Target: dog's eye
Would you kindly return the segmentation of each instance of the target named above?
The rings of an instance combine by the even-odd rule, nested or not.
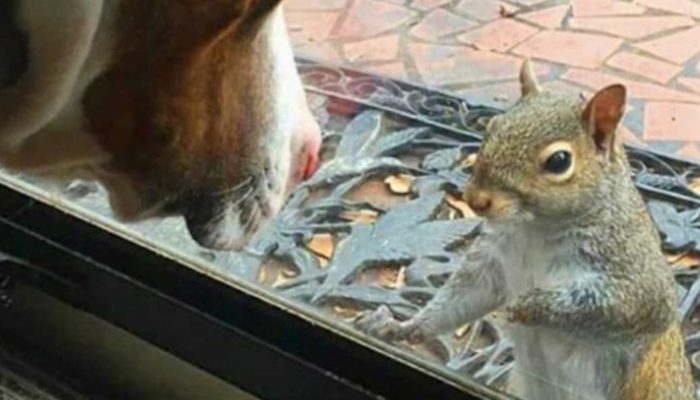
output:
[[[175,129],[170,126],[166,125],[154,125],[151,130],[151,136],[154,142],[158,143],[162,145],[168,145],[172,143],[175,139],[177,135]]]
[[[565,150],[560,150],[550,155],[546,160],[544,164],[544,168],[547,172],[556,174],[560,174],[564,173],[568,171],[572,164],[572,157],[570,152]]]

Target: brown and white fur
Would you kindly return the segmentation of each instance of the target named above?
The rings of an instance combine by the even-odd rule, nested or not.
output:
[[[309,110],[294,62],[279,0],[60,0],[13,0],[14,22],[27,39],[27,68],[12,85],[0,88],[0,163],[8,169],[45,176],[55,181],[69,178],[78,172],[88,171],[106,187],[114,213],[123,221],[136,221],[156,216],[183,214],[192,237],[203,246],[219,249],[240,248],[265,220],[278,210],[292,187],[316,168],[320,131]]]

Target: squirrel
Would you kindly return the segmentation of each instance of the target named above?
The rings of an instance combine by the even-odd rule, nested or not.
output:
[[[627,158],[616,132],[625,109],[626,88],[618,83],[601,89],[587,101],[582,96],[564,91],[543,90],[537,80],[529,60],[525,60],[520,72],[521,97],[514,107],[490,120],[463,197],[476,214],[483,218],[482,231],[465,252],[459,267],[428,304],[407,321],[397,321],[386,306],[361,314],[355,322],[357,328],[382,339],[418,342],[452,330],[500,308],[512,326],[515,364],[509,380],[510,391],[525,400],[695,400],[695,389],[684,347],[674,279],[661,250],[660,238],[642,198],[633,183]]]

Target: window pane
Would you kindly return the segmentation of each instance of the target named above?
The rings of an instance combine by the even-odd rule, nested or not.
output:
[[[388,340],[396,353],[413,361],[420,360],[446,379],[469,385],[476,383],[527,398],[608,399],[615,390],[644,390],[644,386],[627,388],[622,381],[650,354],[677,366],[675,388],[697,375],[700,244],[700,142],[694,130],[697,122],[696,54],[673,47],[696,35],[695,8],[620,1],[605,9],[577,2],[510,1],[506,3],[465,1],[290,0],[286,7],[287,26],[306,100],[296,86],[280,12],[261,9],[263,38],[254,51],[239,44],[250,38],[239,25],[226,31],[210,9],[173,5],[168,18],[150,27],[142,43],[130,35],[126,54],[104,73],[86,78],[87,92],[77,94],[88,115],[87,125],[71,125],[72,111],[66,107],[39,135],[6,157],[11,167],[1,180],[29,185],[35,196],[218,279],[294,309],[374,346],[363,329],[377,336],[396,330],[428,306],[459,267],[470,263],[480,240],[490,240],[480,215],[499,200],[469,201],[464,196],[469,179],[481,180],[486,191],[508,186],[502,204],[518,203],[523,219],[508,222],[518,227],[571,213],[580,217],[596,199],[583,184],[542,200],[550,185],[530,180],[538,158],[494,157],[492,172],[475,173],[474,166],[489,120],[516,105],[520,97],[519,69],[526,55],[534,59],[533,72],[546,90],[574,89],[567,101],[582,103],[565,110],[573,119],[605,84],[621,82],[628,88],[627,111],[617,132],[625,142],[632,177],[651,213],[653,238],[621,240],[604,255],[587,248],[587,237],[565,244],[535,240],[541,232],[534,228],[509,249],[465,276],[464,300],[452,318],[436,325],[455,325],[436,335]],[[546,304],[573,303],[570,327],[512,321],[515,296],[529,293],[529,289],[559,296]],[[664,264],[657,281],[676,279],[657,296],[646,270],[631,269],[629,275],[615,277],[626,289],[608,284],[610,261],[647,260],[643,249],[658,247],[655,228],[660,233]],[[545,131],[575,147],[559,128],[574,120],[580,136],[595,118],[563,120],[554,100],[503,132],[526,129],[534,136]],[[494,273],[496,266],[513,261],[528,266],[551,262],[550,255],[575,272],[547,270]],[[323,132],[316,169],[313,127],[304,127],[304,99]],[[571,150],[543,167],[559,173],[585,150]],[[182,36],[171,35],[180,12],[201,24]],[[657,349],[655,322],[682,327],[682,333],[673,331]],[[642,203],[610,197],[621,214]],[[25,162],[43,169],[44,156],[60,159],[37,175]],[[674,307],[659,314],[654,306],[667,300],[670,289]],[[601,234],[616,230],[631,230],[612,219]],[[230,19],[255,18],[234,7]],[[607,146],[594,134],[587,149]],[[594,156],[575,165],[594,169]],[[229,70],[246,71],[227,74],[213,60],[221,60]],[[545,258],[536,246],[555,248]],[[85,127],[93,136],[71,135]],[[227,63],[232,54],[248,63]],[[576,271],[585,260],[594,270]],[[219,33],[236,44],[221,45]],[[654,375],[646,381],[671,381]],[[607,301],[620,303],[608,312]],[[163,43],[156,53],[152,43]]]

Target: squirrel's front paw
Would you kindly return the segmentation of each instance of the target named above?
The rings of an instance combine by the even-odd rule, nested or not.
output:
[[[539,289],[533,289],[508,303],[506,307],[506,316],[510,322],[519,323],[525,325],[538,325],[548,322],[548,317],[552,314],[549,310],[550,305],[556,300],[556,292],[547,291]]]
[[[368,334],[387,341],[394,341],[407,340],[411,342],[418,342],[423,340],[423,336],[418,328],[411,321],[401,322],[395,319],[387,306],[381,306],[372,312],[366,312],[359,315],[353,322],[354,326],[360,330]]]
[[[506,318],[508,322],[514,323],[527,324],[531,322],[532,316],[528,309],[524,307],[522,303],[518,302],[514,302],[505,307],[505,312]]]

